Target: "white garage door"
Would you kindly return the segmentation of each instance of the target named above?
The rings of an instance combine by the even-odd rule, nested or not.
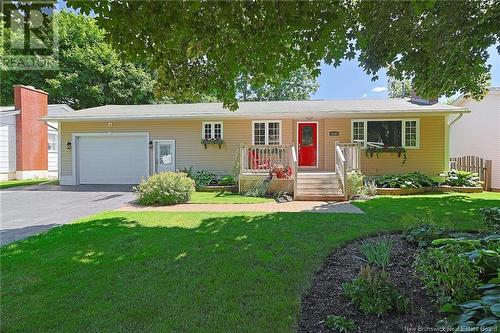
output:
[[[101,136],[79,136],[77,145],[78,175],[80,184],[136,184],[140,182],[142,177],[148,177],[149,163],[148,137],[144,133],[134,134],[119,134],[113,133],[112,135],[104,134]]]

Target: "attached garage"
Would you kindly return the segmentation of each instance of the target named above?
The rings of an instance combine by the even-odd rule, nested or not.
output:
[[[86,133],[84,134],[74,134],[74,142],[75,146],[74,155],[76,169],[76,184],[136,184],[149,175],[149,137],[148,133]]]

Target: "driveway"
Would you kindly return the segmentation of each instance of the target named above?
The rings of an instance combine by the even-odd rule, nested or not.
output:
[[[91,185],[69,186],[45,185],[34,185],[0,190],[0,246],[47,230],[53,227],[69,223],[76,219],[103,211],[116,209],[133,200],[132,186],[126,185]]]

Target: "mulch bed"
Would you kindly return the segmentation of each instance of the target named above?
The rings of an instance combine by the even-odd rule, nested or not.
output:
[[[342,315],[354,321],[358,327],[358,332],[400,332],[417,331],[417,327],[431,329],[440,318],[437,308],[429,301],[422,284],[414,275],[414,270],[412,266],[418,248],[408,243],[399,235],[386,235],[394,242],[391,254],[390,265],[387,269],[393,281],[400,291],[410,298],[412,305],[412,312],[408,314],[389,313],[379,318],[374,315],[367,315],[358,310],[342,293],[342,284],[352,280],[358,275],[362,262],[353,256],[362,257],[359,248],[363,240],[356,241],[336,250],[329,256],[321,269],[315,273],[310,289],[302,297],[301,316],[299,322],[299,332],[333,332],[322,324],[328,314]],[[379,237],[372,237],[364,240],[372,240]]]

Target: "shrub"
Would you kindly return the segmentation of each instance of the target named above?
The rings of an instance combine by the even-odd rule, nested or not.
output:
[[[415,264],[416,269],[420,274],[420,278],[425,285],[429,294],[435,297],[435,301],[440,305],[447,303],[459,303],[475,297],[477,294],[476,288],[480,282],[478,277],[479,273],[477,267],[467,259],[458,255],[463,249],[459,246],[450,246],[443,248],[429,248],[419,253],[416,259]]]
[[[328,315],[324,323],[326,327],[332,330],[342,333],[347,333],[352,331],[356,331],[357,327],[353,321],[342,316],[332,315]]]
[[[452,169],[441,175],[445,177],[443,184],[451,186],[472,187],[478,187],[482,185],[478,174],[476,173],[464,171],[460,171]]]
[[[370,196],[375,196],[377,192],[377,186],[374,181],[367,181],[363,187],[361,191],[362,196],[363,195]]]
[[[200,170],[202,171],[198,171],[191,177],[195,180],[196,187],[200,187],[209,185],[214,184],[217,182],[217,177],[215,173],[205,170]]]
[[[486,284],[481,285],[479,288],[482,294],[481,298],[465,302],[457,306],[451,303],[445,304],[439,311],[451,314],[446,318],[437,323],[437,327],[445,327],[458,328],[466,327],[469,332],[496,332],[500,326],[500,279],[496,278],[491,280]]]
[[[495,231],[500,231],[500,207],[493,207],[489,208],[484,208],[480,209],[480,211],[483,217],[483,219],[488,230]]]
[[[349,199],[362,194],[363,185],[364,179],[364,175],[356,170],[353,170],[347,173],[346,188],[346,194],[348,198]]]
[[[152,175],[146,179],[141,181],[139,185],[134,188],[139,203],[143,205],[169,205],[188,202],[193,191],[195,190],[194,181],[184,173],[165,172]]]
[[[400,175],[389,175],[377,177],[375,179],[375,184],[380,188],[403,188],[401,189],[419,188],[433,186],[435,183],[431,178],[419,172],[414,172]]]
[[[401,313],[405,313],[409,312],[410,302],[408,298],[399,292],[394,284],[390,281],[388,272],[382,271],[378,271],[368,266],[363,266],[358,277],[352,281],[343,284],[343,292],[360,310],[367,314],[374,314],[380,317],[391,310],[395,310]]]
[[[445,228],[432,224],[421,224],[409,228],[404,231],[403,236],[406,240],[417,245],[422,248],[431,245],[431,241],[441,238],[446,237],[450,234]]]
[[[250,197],[263,197],[267,194],[270,182],[266,180],[262,182],[256,182],[253,187],[252,187],[242,195]]]
[[[225,175],[221,177],[219,181],[219,184],[223,186],[230,186],[236,184],[235,177],[231,175]]]
[[[365,257],[369,264],[375,265],[385,270],[389,263],[390,258],[390,254],[393,246],[393,242],[387,238],[382,238],[384,239],[375,242],[373,241],[368,241],[364,242],[361,246],[361,251]]]

